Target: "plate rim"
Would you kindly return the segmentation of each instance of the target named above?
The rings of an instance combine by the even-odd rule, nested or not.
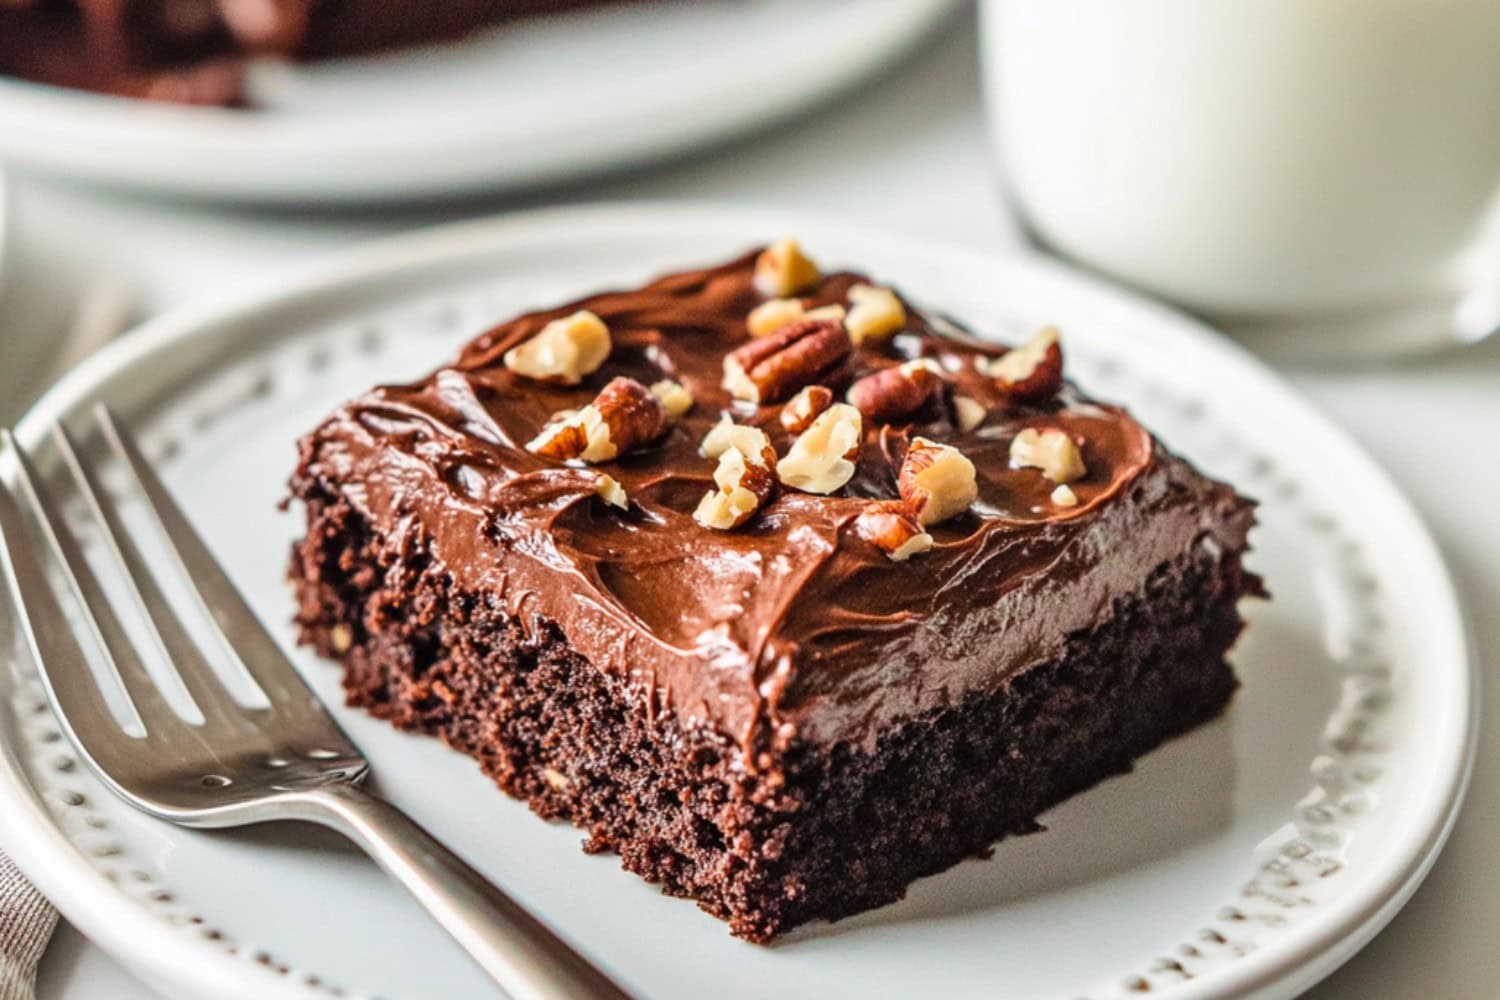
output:
[[[1403,554],[1433,590],[1434,605],[1447,611],[1436,658],[1453,662],[1461,730],[1441,734],[1436,780],[1386,859],[1366,877],[1328,905],[1318,921],[1226,966],[1208,985],[1188,982],[1164,996],[1284,996],[1289,988],[1305,989],[1340,966],[1390,921],[1420,885],[1453,828],[1472,772],[1479,721],[1478,662],[1464,606],[1429,529],[1405,495],[1362,448],[1258,359],[1192,318],[1055,261],[1028,254],[1005,254],[833,220],[812,213],[695,202],[617,202],[540,209],[418,230],[338,253],[291,279],[268,280],[229,296],[179,307],[146,323],[75,368],[34,403],[16,427],[23,440],[36,440],[47,421],[65,412],[118,371],[224,325],[246,322],[264,313],[373,286],[391,275],[462,261],[530,241],[558,240],[600,229],[673,225],[692,230],[830,232],[846,242],[899,240],[921,252],[1005,269],[1011,280],[1041,282],[1148,322],[1217,366],[1229,366],[1258,394],[1270,393],[1298,421],[1339,449],[1340,458],[1386,494],[1383,500],[1405,523]],[[152,981],[204,995],[306,998],[307,993],[281,977],[256,968],[156,920],[141,920],[138,906],[84,861],[47,812],[8,741],[0,740],[0,802],[0,843],[49,898],[65,900],[58,909],[90,938]]]
[[[538,115],[497,128],[474,128],[474,116],[408,114],[383,125],[354,115],[299,117],[158,105],[0,76],[0,134],[6,135],[6,156],[19,166],[104,186],[238,204],[364,204],[439,199],[515,190],[603,176],[625,168],[670,160],[762,128],[828,101],[928,42],[963,6],[963,0],[865,0],[883,10],[882,16],[842,26],[853,41],[829,52],[815,47],[794,47],[781,55],[782,72],[763,74],[747,63],[705,86],[675,89],[664,104],[572,115],[560,122]],[[609,146],[599,144],[590,128],[606,121]],[[151,151],[122,156],[145,136]],[[112,148],[115,156],[87,155],[98,148]],[[390,135],[403,135],[394,158]],[[207,156],[219,169],[201,168]]]

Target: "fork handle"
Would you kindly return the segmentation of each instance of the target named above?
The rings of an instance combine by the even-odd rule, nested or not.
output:
[[[297,817],[338,830],[359,845],[381,868],[400,882],[513,1000],[630,1000],[626,993],[570,946],[395,806],[356,785],[337,782],[295,795]]]

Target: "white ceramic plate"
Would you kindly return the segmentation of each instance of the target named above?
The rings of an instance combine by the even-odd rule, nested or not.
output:
[[[0,156],[79,178],[182,194],[241,200],[319,202],[443,196],[562,180],[668,156],[769,123],[863,79],[911,47],[958,4],[955,0],[660,0],[516,21],[458,43],[299,66],[257,66],[251,88],[260,109],[252,112],[160,106],[0,79]]]
[[[1276,598],[1248,608],[1253,624],[1234,658],[1244,686],[1226,716],[1144,758],[1137,770],[1071,800],[1044,817],[1050,832],[1003,842],[989,861],[971,861],[915,885],[905,901],[838,924],[806,928],[771,950],[731,940],[723,925],[619,870],[615,858],[582,855],[577,830],[544,823],[494,789],[466,757],[341,708],[338,716],[371,758],[382,789],[645,997],[955,997],[1288,996],[1330,971],[1377,931],[1414,890],[1441,846],[1462,797],[1473,742],[1473,672],[1454,591],[1423,526],[1371,461],[1259,365],[1190,321],[1048,264],[988,256],[782,215],[646,205],[565,210],[436,230],[348,256],[305,281],[226,305],[185,310],[151,323],[70,375],[21,425],[23,439],[38,445],[45,421],[103,397],[136,425],[167,480],[260,612],[291,643],[283,568],[298,517],[276,511],[298,436],[343,398],[377,381],[414,378],[499,317],[606,286],[634,283],[664,269],[720,259],[757,241],[795,231],[825,263],[860,266],[992,333],[1014,337],[1050,320],[1067,331],[1071,372],[1097,395],[1126,402],[1173,446],[1263,501],[1253,560]],[[148,979],[178,994],[309,998],[329,991],[397,998],[489,996],[470,964],[368,862],[325,838],[289,826],[221,835],[180,831],[131,813],[78,766],[39,696],[30,666],[14,660],[3,702],[15,716],[0,735],[0,841],[77,926]],[[299,650],[296,660],[329,704],[339,704],[336,669]]]

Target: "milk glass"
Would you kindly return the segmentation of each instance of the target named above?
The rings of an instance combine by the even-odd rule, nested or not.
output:
[[[1058,253],[1210,317],[1252,343],[1286,355],[1382,354],[1487,335],[1500,321],[1500,255],[1486,225],[1500,180],[1500,0],[982,0],[981,29],[986,104],[1003,184],[1036,240]]]

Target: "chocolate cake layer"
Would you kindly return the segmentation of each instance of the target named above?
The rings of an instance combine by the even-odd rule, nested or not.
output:
[[[899,897],[912,878],[943,868],[1008,834],[1032,828],[1036,814],[1224,707],[1235,685],[1224,656],[1241,628],[1237,600],[1262,591],[1241,563],[1254,505],[1169,453],[1123,410],[1091,400],[1068,384],[1038,396],[997,379],[993,362],[1006,352],[906,303],[900,333],[864,340],[812,379],[842,394],[861,379],[927,358],[942,386],[899,418],[865,419],[850,480],[827,496],[778,488],[735,530],[712,530],[693,516],[716,471],[699,449],[722,416],[765,431],[777,455],[788,455],[795,436],[781,426],[785,394],[758,406],[726,390],[725,356],[751,340],[746,316],[763,302],[752,253],[722,266],[668,276],[638,290],[598,295],[506,323],[474,339],[452,364],[415,383],[380,387],[343,406],[303,441],[291,492],[307,504],[308,532],[292,558],[305,639],[344,662],[349,700],[474,755],[505,790],[589,830],[594,848],[619,850],[626,866],[730,921],[733,932],[759,942],[813,917],[835,918]],[[661,433],[602,463],[564,462],[532,452],[555,414],[585,407],[618,377],[683,385],[693,404]],[[927,525],[932,547],[900,562],[859,528],[871,508],[910,503],[898,480],[920,438],[956,449],[972,463],[975,500],[962,512]],[[541,382],[506,365],[507,354],[582,309],[609,330],[608,359],[574,386]],[[1012,458],[1018,435],[1059,430],[1081,447],[1081,466],[1060,483]],[[799,309],[848,304],[862,277],[842,272],[812,282]],[[601,472],[624,488],[626,510],[601,500]]]
[[[731,742],[644,715],[619,677],[600,670],[572,649],[556,624],[541,618],[526,629],[494,594],[461,590],[410,536],[377,538],[352,503],[340,495],[311,492],[309,534],[294,555],[305,641],[344,663],[348,701],[404,729],[430,733],[476,759],[497,785],[547,819],[566,820],[589,832],[586,850],[619,852],[624,867],[726,921],[735,935],[760,943],[812,919],[835,919],[901,899],[910,881],[984,852],[1000,837],[1037,830],[1036,816],[1055,803],[1129,767],[1135,757],[1220,712],[1236,686],[1224,655],[1242,629],[1237,600],[1257,588],[1233,555],[1203,547],[1155,571],[1136,594],[1119,600],[1094,628],[1069,636],[1055,658],[1036,664],[998,691],[970,696],[888,729],[873,748],[796,746],[773,772],[747,771]]]

